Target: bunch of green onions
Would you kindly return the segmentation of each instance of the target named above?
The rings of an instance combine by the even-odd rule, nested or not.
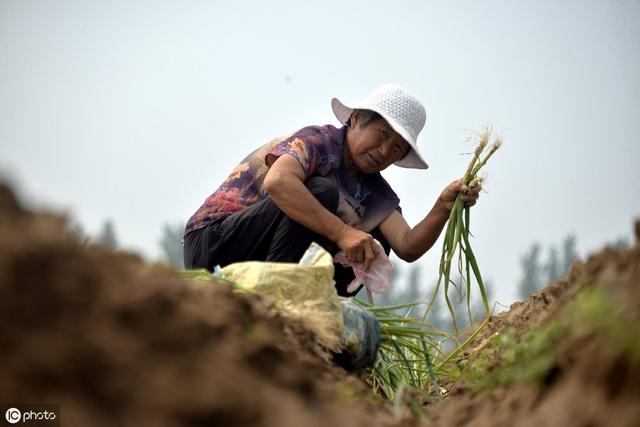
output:
[[[478,284],[487,317],[490,313],[485,287],[477,262],[469,241],[470,229],[470,208],[464,206],[459,194],[450,215],[444,238],[437,285],[423,317],[424,320],[434,302],[442,283],[444,283],[444,292],[447,305],[453,321],[454,328],[457,332],[458,327],[454,309],[448,294],[450,284],[457,287],[451,279],[451,266],[453,258],[458,250],[458,271],[461,277],[465,277],[467,306],[469,318],[471,318],[470,308],[471,288],[471,271]],[[483,177],[478,175],[480,171],[494,153],[502,145],[502,139],[496,135],[493,142],[485,153],[485,149],[489,146],[492,130],[487,127],[479,135],[479,141],[472,158],[461,181],[469,190],[483,183]]]
[[[394,400],[406,385],[418,390],[431,391],[435,396],[440,397],[440,389],[433,361],[440,357],[438,353],[438,342],[448,338],[448,334],[435,328],[432,324],[409,316],[414,307],[423,303],[413,303],[390,306],[379,307],[354,299],[359,303],[374,314],[380,323],[382,339],[379,353],[375,364],[370,373],[369,382],[375,392],[382,392],[389,400]],[[399,310],[407,310],[407,315],[401,316],[395,313]]]
[[[470,229],[470,208],[464,206],[459,194],[449,218],[444,240],[437,286],[421,320],[410,316],[411,312],[418,306],[426,304],[418,302],[384,307],[375,307],[369,297],[369,304],[356,300],[377,316],[381,326],[382,340],[379,356],[369,376],[369,380],[375,392],[381,392],[388,398],[397,402],[402,399],[402,393],[409,388],[425,391],[425,399],[442,399],[442,391],[438,383],[438,378],[456,376],[450,364],[463,354],[463,351],[490,319],[490,312],[485,288],[478,265],[469,241]],[[454,310],[448,294],[451,283],[459,289],[451,279],[451,264],[458,251],[458,271],[466,283],[466,302],[470,320],[471,272],[478,283],[487,317],[463,342],[458,341],[458,327]],[[491,146],[492,129],[486,128],[479,134],[477,147],[461,181],[470,190],[482,184],[483,179],[479,173],[488,160],[501,145],[502,141],[500,137],[495,137]],[[425,320],[434,302],[442,283],[444,283],[445,298],[452,318],[455,334],[451,334],[440,330]],[[449,339],[457,344],[453,351],[445,353],[442,347]],[[404,316],[397,315],[398,310],[407,310]]]
[[[445,354],[441,345],[448,340],[457,341],[455,336],[440,330],[430,323],[410,316],[411,312],[418,306],[424,304],[420,302],[381,307],[377,307],[357,299],[354,300],[375,314],[380,323],[382,339],[378,357],[369,374],[369,382],[375,392],[383,393],[389,400],[401,401],[403,392],[410,389],[422,391],[424,399],[428,401],[441,399],[445,390],[440,387],[438,377],[454,377],[457,375],[450,371],[450,363],[456,359],[487,323],[489,317],[471,333],[464,342],[460,343],[451,351]],[[408,310],[403,317],[396,314],[398,310]]]

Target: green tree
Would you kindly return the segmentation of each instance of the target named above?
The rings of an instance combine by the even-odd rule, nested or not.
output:
[[[392,287],[390,291],[382,294],[374,294],[374,301],[377,306],[386,306],[409,303],[419,300],[423,301],[428,297],[423,292],[421,284],[421,269],[419,264],[413,264],[408,267],[407,280],[404,287],[398,286],[401,281],[402,272],[395,263],[391,274],[391,279]],[[359,298],[365,301],[367,300],[365,288],[358,294]],[[406,314],[406,310],[398,311],[398,314],[402,315]],[[418,309],[414,309],[412,315],[417,314]]]
[[[66,224],[66,231],[75,239],[82,245],[86,245],[91,241],[90,236],[86,233],[84,228],[80,222],[73,220],[71,222]]]
[[[473,322],[476,322],[484,320],[486,316],[486,312],[479,289],[476,289],[474,301],[471,309]],[[487,298],[488,305],[490,310],[492,310],[494,302],[494,288],[493,283],[489,280],[485,280],[484,283],[485,291]]]
[[[617,250],[626,249],[630,248],[630,245],[628,239],[624,237],[618,237],[617,239],[610,243],[608,244],[612,248]]]
[[[562,270],[564,275],[569,271],[571,266],[576,258],[578,258],[576,239],[576,236],[573,234],[569,234],[564,238],[562,245],[562,253],[563,251],[562,260]]]
[[[168,264],[177,269],[184,269],[182,240],[184,228],[183,223],[177,223],[175,224],[164,224],[162,230],[162,236],[160,242],[161,249]]]
[[[403,296],[406,302],[413,302],[421,299],[425,300],[425,296],[422,294],[421,279],[421,269],[420,265],[416,263],[410,267],[408,281],[407,286],[407,290]]]
[[[446,309],[446,318],[443,314],[443,297],[440,293],[436,298],[433,303],[428,314],[427,319],[430,322],[437,328],[442,330],[446,329],[449,322],[451,321],[446,321],[446,319],[449,315],[448,309]],[[427,297],[430,298],[436,288],[437,282],[434,282],[431,291],[427,293]],[[426,310],[426,306],[424,309]]]
[[[100,233],[98,234],[97,241],[98,243],[111,248],[115,250],[118,246],[118,241],[116,236],[115,227],[112,220],[108,219],[103,223]]]
[[[523,276],[519,283],[518,291],[520,299],[525,299],[529,297],[529,294],[541,288],[542,282],[542,268],[540,264],[540,246],[538,243],[534,243],[529,250],[521,259],[521,265],[523,272]]]
[[[561,246],[561,254],[555,246],[551,245],[548,250],[548,258],[544,264],[540,264],[541,247],[539,243],[534,243],[526,254],[521,258],[522,276],[518,290],[520,299],[527,299],[530,293],[537,291],[547,284],[552,282],[566,275],[575,259],[578,257],[576,246],[576,238],[574,234],[568,234],[563,240]]]
[[[563,271],[561,271],[561,267],[558,252],[555,246],[551,246],[549,249],[547,262],[544,267],[545,275],[547,282],[545,283],[550,283],[556,280],[563,275]]]

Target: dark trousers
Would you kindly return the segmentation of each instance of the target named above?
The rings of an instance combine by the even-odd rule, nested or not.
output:
[[[332,242],[292,220],[268,196],[262,200],[247,208],[215,221],[204,228],[190,232],[184,238],[184,262],[186,268],[205,268],[211,272],[216,265],[223,267],[234,262],[246,261],[298,262],[313,240],[334,256],[340,249]],[[304,183],[308,189],[325,208],[335,214],[338,207],[339,193],[334,179],[323,177],[311,177]],[[356,293],[347,293],[346,287],[354,278],[352,267],[346,268],[336,263],[334,277],[338,294],[345,296],[350,296]],[[391,248],[377,227],[370,234],[381,243],[388,255]]]

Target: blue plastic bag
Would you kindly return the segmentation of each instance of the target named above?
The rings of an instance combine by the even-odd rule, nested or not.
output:
[[[348,370],[360,370],[372,366],[375,362],[380,345],[381,339],[381,331],[379,322],[375,315],[356,303],[352,299],[340,297],[340,304],[342,311],[344,327],[342,343],[344,347],[341,353],[335,355],[335,361]]]

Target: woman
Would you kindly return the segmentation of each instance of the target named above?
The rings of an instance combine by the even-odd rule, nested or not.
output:
[[[456,180],[445,188],[428,214],[412,229],[402,216],[398,198],[379,172],[394,164],[401,167],[424,169],[428,166],[417,149],[417,137],[427,118],[421,102],[406,90],[396,85],[386,85],[378,88],[360,102],[349,107],[334,97],[331,108],[344,127],[336,128],[330,125],[306,127],[285,138],[278,138],[264,145],[246,157],[188,221],[184,238],[184,258],[186,268],[206,268],[212,271],[215,265],[224,266],[234,262],[253,260],[284,262],[297,262],[313,240],[333,254],[343,250],[350,261],[363,263],[366,270],[380,250],[374,239],[380,241],[387,255],[391,249],[403,260],[413,262],[421,256],[435,243],[448,218],[458,193],[462,193],[462,200],[468,207],[476,203],[480,187],[469,190]],[[352,270],[336,266],[336,287],[340,295],[347,295],[346,286],[353,278]]]

